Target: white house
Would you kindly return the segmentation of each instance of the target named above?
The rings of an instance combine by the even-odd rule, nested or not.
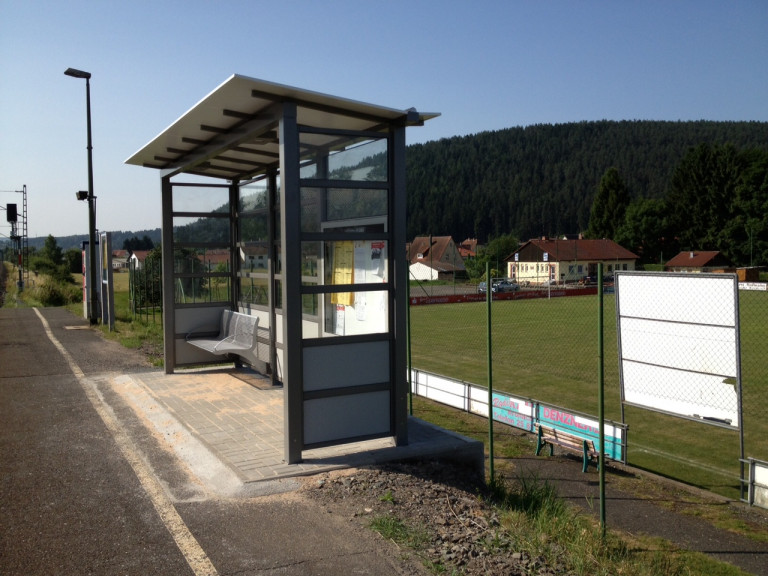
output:
[[[529,240],[505,260],[507,267],[507,276],[521,283],[543,284],[550,280],[559,283],[576,282],[586,277],[596,277],[598,263],[603,263],[603,274],[608,275],[620,270],[634,270],[638,256],[609,239],[559,239],[542,238]]]
[[[466,271],[461,255],[453,239],[449,236],[420,236],[407,246],[410,274],[411,279],[430,281],[440,278],[453,278],[457,275],[465,275]]]

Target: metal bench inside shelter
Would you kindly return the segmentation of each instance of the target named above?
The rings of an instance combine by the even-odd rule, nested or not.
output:
[[[187,343],[216,355],[222,355],[235,354],[243,357],[247,362],[258,358],[257,336],[258,322],[257,317],[228,310],[223,310],[221,317],[220,326],[217,335],[207,331],[194,330],[188,333],[186,337]]]

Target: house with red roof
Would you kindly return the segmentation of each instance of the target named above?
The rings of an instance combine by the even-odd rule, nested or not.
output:
[[[507,267],[507,276],[519,283],[544,284],[551,281],[559,284],[579,281],[587,277],[596,277],[599,262],[603,264],[603,275],[610,275],[617,271],[634,270],[638,256],[609,239],[557,238],[530,239],[505,260]]]
[[[709,272],[733,267],[733,265],[723,254],[718,251],[682,251],[665,264],[665,270],[676,272],[690,272],[694,273]]]
[[[143,268],[146,258],[150,251],[144,250],[137,250],[132,252],[129,261],[129,265],[135,270],[139,270]]]
[[[128,268],[130,255],[129,251],[120,249],[122,250],[112,250],[112,267],[114,271],[118,271],[123,270]]]
[[[462,257],[456,244],[450,236],[419,236],[406,246],[411,279],[428,280],[447,279],[466,275],[466,271]]]
[[[462,259],[466,260],[468,258],[474,258],[477,256],[478,244],[478,239],[473,239],[468,238],[461,242],[458,246],[458,250],[462,258]]]

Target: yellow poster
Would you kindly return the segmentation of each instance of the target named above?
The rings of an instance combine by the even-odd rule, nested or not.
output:
[[[333,278],[334,285],[353,284],[354,250],[354,241],[339,241],[334,243]],[[353,305],[353,293],[348,292],[344,293],[333,293],[330,301],[334,304]]]

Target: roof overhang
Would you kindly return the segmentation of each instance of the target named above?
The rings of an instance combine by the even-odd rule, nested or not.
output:
[[[394,126],[420,125],[439,114],[389,108],[351,100],[239,75],[233,75],[127,160],[127,164],[159,169],[167,176],[181,172],[228,180],[247,180],[279,165],[279,149],[278,126],[282,112],[282,102],[296,103],[298,124],[322,129],[379,132]],[[313,141],[314,146],[331,145],[332,138],[323,143],[321,134]],[[302,156],[309,152],[308,148],[299,152]]]

